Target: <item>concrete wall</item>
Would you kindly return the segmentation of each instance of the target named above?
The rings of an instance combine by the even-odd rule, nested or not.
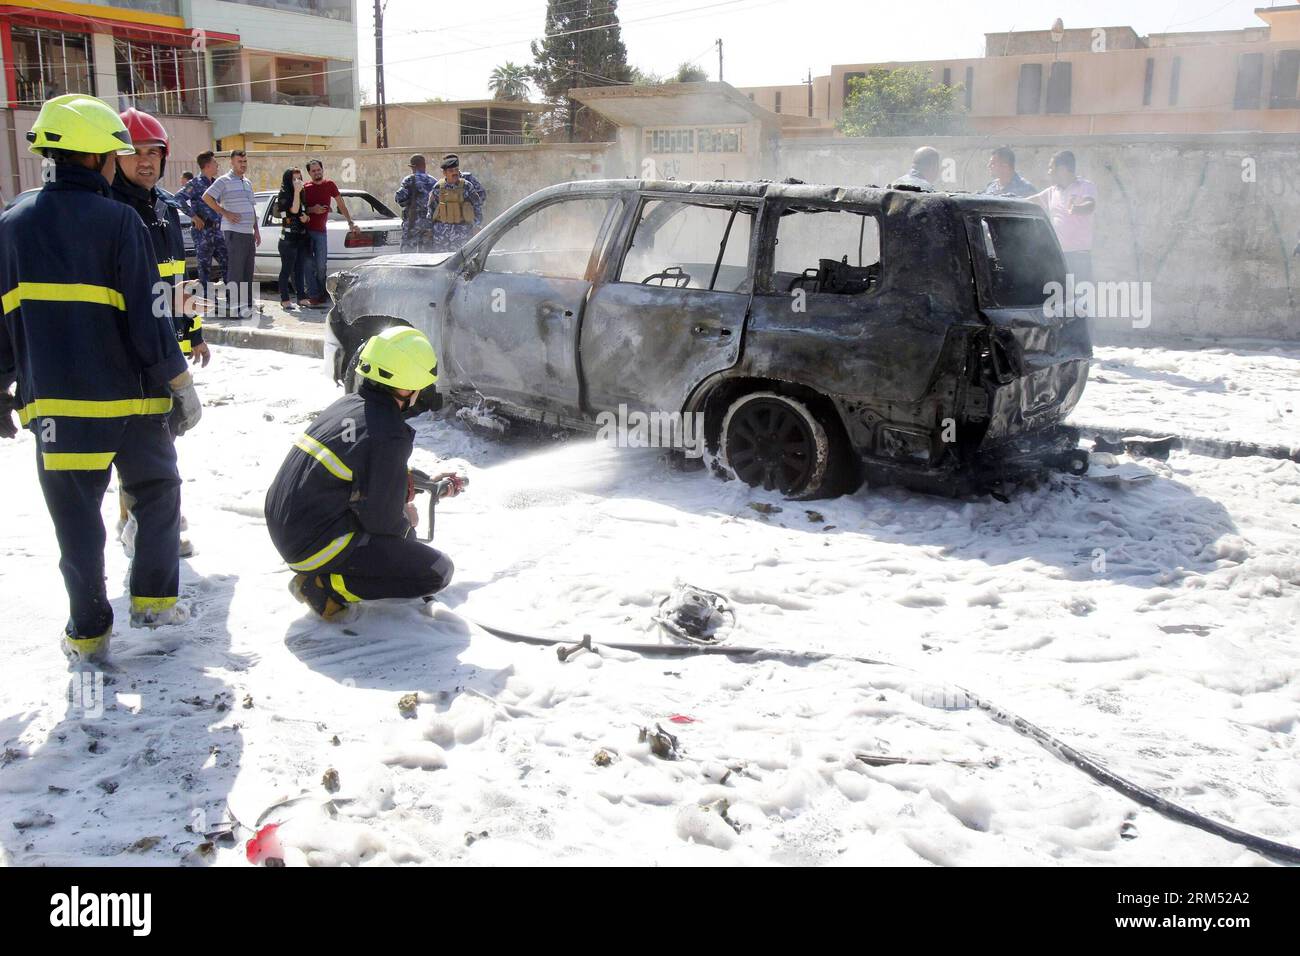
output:
[[[1125,320],[1098,321],[1100,340],[1152,341],[1180,338],[1255,338],[1300,340],[1300,259],[1292,256],[1300,231],[1300,136],[1270,134],[1219,134],[1196,136],[1092,137],[1085,141],[1043,137],[1013,138],[935,137],[928,141],[952,160],[950,189],[981,190],[988,180],[986,162],[990,148],[1005,142],[1016,150],[1019,172],[1040,188],[1047,185],[1046,166],[1051,154],[1067,147],[1076,153],[1079,174],[1095,183],[1099,191],[1094,252],[1096,280],[1151,283],[1152,318],[1149,329],[1136,330]],[[778,174],[821,183],[884,183],[905,172],[918,141],[899,137],[868,140],[785,141],[779,150]]]
[[[489,191],[485,219],[491,219],[517,201],[546,186],[565,181],[604,178],[622,174],[608,171],[606,159],[610,144],[551,144],[515,147],[459,147],[452,144],[433,144],[412,148],[333,150],[318,154],[295,152],[249,152],[249,176],[257,190],[278,189],[284,169],[293,165],[304,169],[309,158],[320,158],[325,164],[326,175],[344,188],[366,189],[390,206],[395,206],[394,194],[402,178],[409,173],[408,161],[412,152],[420,152],[432,159],[451,151],[460,155],[462,171],[474,174]]]

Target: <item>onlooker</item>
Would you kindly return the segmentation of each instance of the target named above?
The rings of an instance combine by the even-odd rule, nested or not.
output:
[[[287,308],[291,306],[295,294],[301,306],[310,306],[310,300],[305,281],[310,250],[310,239],[307,229],[309,219],[301,194],[305,184],[301,172],[297,167],[286,169],[283,175],[281,188],[276,198],[275,215],[281,218],[281,234],[278,246],[281,262],[278,284],[281,306]]]
[[[934,184],[940,177],[942,163],[939,151],[933,147],[923,146],[915,151],[909,173],[890,184],[891,188],[903,186],[921,190],[932,190],[936,188]]]
[[[328,295],[325,284],[328,265],[328,248],[327,227],[331,200],[337,205],[339,212],[348,220],[350,232],[357,232],[358,228],[346,206],[335,183],[324,177],[323,164],[318,158],[308,161],[307,171],[312,181],[303,188],[303,199],[307,204],[309,219],[308,227],[312,259],[308,268],[308,284],[311,291],[311,304],[316,307],[328,304]]]
[[[1038,191],[1016,172],[1016,160],[1014,151],[1009,146],[1002,146],[993,150],[988,161],[988,168],[993,178],[982,191],[983,194],[1020,198],[1028,198]]]
[[[459,160],[457,154],[447,154],[440,164],[443,174],[429,194],[428,206],[432,227],[432,252],[454,252],[466,243],[482,224],[487,191],[471,173],[462,174],[459,168]]]
[[[213,151],[205,151],[197,155],[196,161],[200,170],[199,175],[177,192],[176,197],[184,210],[191,218],[191,229],[197,263],[197,275],[201,295],[211,299],[211,265],[214,258],[219,266],[222,278],[226,278],[228,270],[228,251],[218,222],[201,198],[205,192],[215,181],[218,171],[218,164]]]
[[[429,215],[429,196],[437,183],[426,171],[426,158],[421,154],[414,154],[408,163],[412,172],[404,178],[395,194],[395,200],[402,209],[402,239],[401,252],[426,252],[432,249],[432,225]]]
[[[182,172],[180,177],[182,188],[192,182],[195,177],[193,173],[189,171]]]
[[[1048,173],[1054,185],[1028,197],[1047,211],[1055,228],[1065,259],[1067,271],[1073,275],[1075,284],[1092,280],[1091,258],[1097,190],[1092,182],[1077,176],[1075,155],[1069,150],[1056,153],[1049,162]]]
[[[237,291],[238,313],[241,318],[249,318],[254,312],[253,283],[256,245],[260,245],[260,230],[258,226],[252,185],[246,176],[248,161],[244,150],[233,150],[230,156],[231,169],[218,178],[203,194],[203,201],[221,217],[223,234],[228,249],[229,269],[226,282],[228,291],[232,285]]]

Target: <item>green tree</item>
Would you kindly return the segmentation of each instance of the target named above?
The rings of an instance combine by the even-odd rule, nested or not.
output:
[[[548,0],[544,38],[531,44],[534,61],[530,76],[552,109],[543,122],[552,130],[564,129],[570,141],[592,141],[609,139],[613,131],[612,125],[595,113],[570,99],[567,92],[573,87],[627,84],[632,79],[617,14],[617,0]]]
[[[708,80],[709,76],[706,70],[689,62],[683,62],[678,66],[674,81],[680,83],[693,82],[703,82]]]
[[[508,101],[526,101],[529,95],[529,69],[525,66],[509,61],[493,69],[490,75],[489,86],[494,99]]]
[[[926,134],[954,134],[963,131],[965,110],[958,104],[958,97],[964,90],[964,85],[933,85],[929,71],[923,68],[902,68],[894,70],[872,69],[865,76],[851,79],[842,117],[836,125],[847,136],[896,136]]]

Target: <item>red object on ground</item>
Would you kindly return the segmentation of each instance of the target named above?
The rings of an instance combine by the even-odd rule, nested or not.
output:
[[[686,715],[677,714],[670,717],[669,720],[674,723],[682,724],[695,723],[696,719]]]
[[[277,834],[278,824],[267,824],[257,831],[256,835],[249,840],[246,846],[246,855],[249,862],[255,865],[263,863],[267,859],[283,859],[283,852]]]

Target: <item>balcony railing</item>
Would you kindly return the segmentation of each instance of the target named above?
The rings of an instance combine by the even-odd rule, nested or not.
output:
[[[179,0],[87,0],[91,5],[110,7],[173,16],[180,16],[180,5]]]
[[[536,136],[529,134],[497,133],[485,134],[473,134],[461,133],[460,138],[460,145],[465,146],[500,145],[531,145],[540,142]]]

